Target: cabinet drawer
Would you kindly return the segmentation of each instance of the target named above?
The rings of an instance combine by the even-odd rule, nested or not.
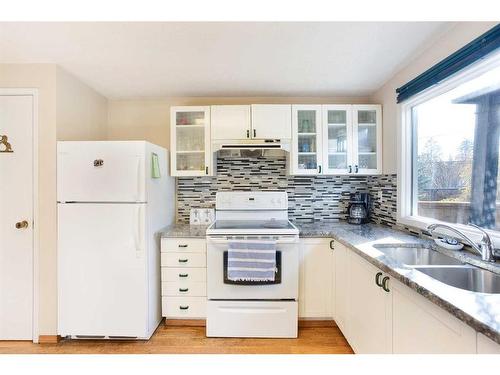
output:
[[[206,282],[177,281],[173,282],[162,282],[162,296],[196,296],[194,297],[206,296]]]
[[[206,253],[206,239],[181,238],[163,238],[161,241],[161,252],[193,252]]]
[[[193,253],[171,252],[166,253],[161,253],[161,267],[206,267],[206,253]]]
[[[206,282],[206,268],[175,267],[161,267],[161,278],[162,282],[170,282],[183,281],[183,280],[191,282]]]
[[[162,297],[162,312],[164,317],[171,318],[206,318],[206,303],[207,305],[206,297]]]

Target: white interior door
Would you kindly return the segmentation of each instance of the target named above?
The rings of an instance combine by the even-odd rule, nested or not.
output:
[[[0,137],[4,143],[0,142],[0,297],[0,340],[31,340],[33,325],[33,96],[4,96],[0,95]]]
[[[59,307],[58,334],[65,336],[116,336],[145,337],[147,333],[147,290],[145,224],[146,204],[90,204],[58,204],[58,287]]]

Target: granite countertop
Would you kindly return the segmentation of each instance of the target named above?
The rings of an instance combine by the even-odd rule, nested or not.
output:
[[[321,237],[332,238],[340,242],[375,266],[450,313],[473,328],[500,344],[500,295],[471,292],[446,285],[410,267],[404,266],[381,253],[374,245],[389,244],[421,245],[432,248],[442,253],[456,258],[464,262],[484,268],[496,273],[500,274],[500,263],[487,263],[482,261],[480,257],[466,251],[458,252],[437,248],[432,241],[413,236],[404,232],[370,223],[357,226],[342,222],[305,223],[295,222],[300,231],[300,238],[316,238]],[[175,237],[205,238],[207,226],[194,226],[187,224],[173,224],[160,233],[162,238]]]
[[[192,225],[184,223],[175,223],[163,229],[160,233],[161,238],[205,238],[206,234],[206,229],[209,227],[205,225]]]

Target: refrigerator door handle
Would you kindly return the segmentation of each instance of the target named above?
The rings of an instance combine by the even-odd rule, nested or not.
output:
[[[138,205],[137,212],[137,220],[135,232],[135,241],[136,255],[137,259],[142,257],[143,248],[142,250],[143,238],[143,227],[142,212],[143,208],[142,205]]]
[[[138,155],[137,160],[137,184],[136,201],[140,201],[141,199],[141,190],[142,185],[141,176],[141,159]]]

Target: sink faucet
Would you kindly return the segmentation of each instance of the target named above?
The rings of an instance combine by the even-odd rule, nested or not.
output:
[[[434,230],[438,228],[443,228],[448,230],[456,234],[468,243],[477,253],[481,255],[482,261],[495,262],[493,255],[493,250],[494,250],[491,239],[488,233],[477,225],[471,224],[469,222],[469,225],[481,231],[483,236],[478,246],[472,239],[471,239],[461,231],[448,225],[443,224],[439,223],[428,225],[427,229],[431,235]]]

